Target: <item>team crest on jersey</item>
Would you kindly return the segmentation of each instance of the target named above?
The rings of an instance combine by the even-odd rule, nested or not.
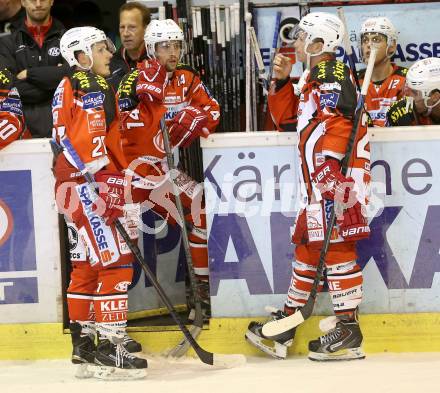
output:
[[[87,117],[89,133],[95,133],[102,132],[106,130],[106,121],[104,111],[98,111],[91,113],[87,113]]]
[[[0,111],[13,113],[14,114],[22,116],[23,114],[21,102],[19,99],[15,99],[10,97],[8,97],[0,103]]]
[[[132,283],[129,281],[121,281],[123,282],[119,282],[114,288],[116,290],[120,292],[127,292],[128,290],[128,286]]]
[[[118,99],[118,106],[120,111],[124,111],[127,110],[132,109],[133,105],[130,99],[128,98],[122,98]]]
[[[83,109],[92,109],[103,106],[105,97],[105,94],[101,92],[93,92],[86,94],[82,97],[83,105]]]
[[[339,98],[340,94],[338,93],[332,92],[334,93],[321,94],[320,97],[320,106],[322,110],[325,107],[336,108]]]

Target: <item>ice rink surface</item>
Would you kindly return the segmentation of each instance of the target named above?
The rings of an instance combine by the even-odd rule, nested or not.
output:
[[[440,392],[440,353],[407,353],[405,354],[382,354],[368,355],[366,359],[347,362],[320,363],[312,362],[304,358],[291,357],[283,361],[260,357],[248,357],[247,365],[231,369],[218,370],[203,364],[195,359],[187,359],[176,361],[170,361],[156,357],[150,359],[148,375],[144,380],[132,381],[102,381],[94,379],[81,380],[74,377],[75,367],[67,360],[39,361],[0,361],[0,393],[102,393],[138,392],[143,393],[195,393],[199,392],[214,393],[256,393],[260,392],[319,393],[323,392],[336,393],[435,393]]]

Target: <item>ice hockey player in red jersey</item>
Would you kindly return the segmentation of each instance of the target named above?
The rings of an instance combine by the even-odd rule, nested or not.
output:
[[[440,58],[427,58],[417,62],[410,67],[407,74],[405,90],[405,97],[393,104],[387,114],[387,126],[401,126],[424,125],[440,124]]]
[[[160,126],[160,120],[164,115],[173,148],[190,146],[198,137],[205,137],[215,130],[219,122],[220,114],[219,106],[201,80],[198,72],[188,66],[179,63],[184,53],[185,45],[183,32],[173,20],[153,20],[148,26],[145,33],[145,43],[149,60],[143,62],[137,69],[122,79],[118,91],[118,100],[121,113],[121,123],[125,153],[128,161],[136,174],[141,176],[142,180],[133,183],[137,186],[133,197],[172,223],[180,220],[175,206]],[[182,171],[178,172],[177,180],[189,230],[189,242],[202,305],[208,317],[209,314],[208,260],[207,251],[206,222],[203,201],[203,187]]]
[[[20,97],[17,89],[13,87],[13,76],[9,70],[5,69],[0,71],[0,150],[16,140],[23,139],[27,139],[31,137],[30,133],[25,126],[23,112]]]
[[[365,102],[365,106],[370,118],[369,125],[383,127],[386,123],[386,114],[392,104],[403,97],[403,93],[407,68],[398,66],[390,61],[396,50],[398,33],[388,17],[374,17],[366,20],[362,25],[360,35],[360,45],[362,58],[366,64],[373,43],[378,50],[372,75]],[[361,84],[364,77],[365,70],[359,72],[359,79]]]
[[[128,352],[125,346],[128,300],[127,288],[131,282],[133,257],[127,245],[116,231],[114,222],[118,217],[124,223],[125,191],[126,181],[122,172],[127,166],[121,147],[118,108],[114,91],[104,78],[110,74],[109,64],[114,47],[103,32],[93,27],[81,27],[68,30],[60,40],[60,52],[72,68],[70,73],[60,83],[55,93],[52,104],[53,120],[53,143],[58,151],[54,166],[56,198],[58,209],[65,216],[72,242],[81,249],[81,243],[86,246],[72,262],[71,280],[67,292],[68,306],[73,347],[72,362],[83,365],[80,376],[135,378],[144,377],[147,361]],[[99,187],[99,197],[91,190],[64,143],[68,139],[89,172],[93,174]],[[95,346],[96,330],[98,334],[98,342]]]
[[[322,361],[333,360],[358,359],[365,357],[361,347],[363,339],[357,316],[358,307],[362,299],[362,272],[356,261],[356,242],[369,236],[369,228],[366,217],[367,190],[370,178],[369,145],[365,126],[358,131],[347,177],[340,173],[340,164],[347,150],[347,145],[352,129],[357,100],[357,93],[353,75],[348,67],[335,59],[335,48],[341,44],[345,32],[342,22],[332,14],[316,12],[304,16],[299,23],[294,46],[298,59],[307,65],[306,78],[302,87],[299,101],[297,134],[298,138],[297,153],[300,166],[298,170],[298,203],[299,207],[292,240],[296,246],[291,282],[283,310],[272,309],[272,319],[284,318],[303,306],[309,297],[318,264],[329,212],[334,203],[343,207],[343,211],[338,213],[337,224],[333,231],[325,262],[326,278],[335,315],[331,320],[326,320],[324,334],[317,339],[309,342],[309,359]],[[282,115],[277,111],[278,105],[285,107],[287,100],[295,106],[295,92],[292,84],[282,82],[288,80],[292,65],[285,56],[277,55],[274,60],[275,87],[268,97],[269,108],[277,123],[284,121]],[[288,348],[293,342],[295,329],[288,330],[274,337],[268,338],[262,333],[263,323],[251,322],[246,333],[247,341],[275,358],[286,358]],[[324,285],[321,281],[319,289]]]

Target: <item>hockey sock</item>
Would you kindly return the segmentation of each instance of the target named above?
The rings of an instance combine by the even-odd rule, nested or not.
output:
[[[295,261],[292,263],[293,267],[292,276],[285,304],[285,307],[292,309],[303,306],[306,302],[310,294],[312,287],[313,281],[317,271],[316,267],[307,264],[300,261]],[[322,291],[323,283],[322,279],[319,285],[318,291]]]
[[[96,315],[97,329],[100,334],[106,336],[120,330],[122,331],[121,336],[124,336],[127,318],[128,304],[128,286],[131,282],[132,278],[132,267],[123,266],[99,270],[98,280],[99,284],[94,296],[94,304]]]
[[[206,229],[194,227],[189,234],[190,249],[193,262],[194,270],[196,276],[199,280],[204,281],[208,281],[209,273],[208,263],[207,240]]]
[[[354,319],[354,313],[356,309],[361,302],[362,298],[362,288],[363,278],[361,268],[356,264],[356,260],[331,266],[327,266],[327,279],[329,288],[329,292],[332,300],[334,311],[337,316],[347,315],[350,319]]]

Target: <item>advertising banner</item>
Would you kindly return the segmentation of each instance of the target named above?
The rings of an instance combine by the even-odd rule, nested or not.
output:
[[[48,142],[44,140],[15,142],[0,152],[0,241],[0,323],[53,322],[61,322],[62,317],[60,251],[58,220],[53,198],[54,179],[51,172],[52,156]]]
[[[249,133],[242,137],[248,141],[234,147],[223,134],[218,143],[204,144],[203,156],[204,160],[207,215],[209,236],[208,245],[211,280],[212,312],[215,317],[240,317],[265,315],[264,306],[283,306],[290,280],[294,246],[289,242],[296,213],[296,165],[294,152],[293,133],[289,143],[273,143],[276,133]],[[395,139],[390,142],[372,140],[372,173],[373,177],[371,201],[369,210],[371,238],[358,243],[358,262],[364,270],[364,300],[361,306],[362,313],[440,312],[440,254],[440,179],[439,169],[440,128],[432,140],[407,140],[400,138],[406,134],[395,130]],[[322,294],[315,311],[320,314],[331,313],[331,308],[328,294]],[[260,140],[264,141],[265,146],[248,146]],[[209,137],[215,141],[217,136]]]

